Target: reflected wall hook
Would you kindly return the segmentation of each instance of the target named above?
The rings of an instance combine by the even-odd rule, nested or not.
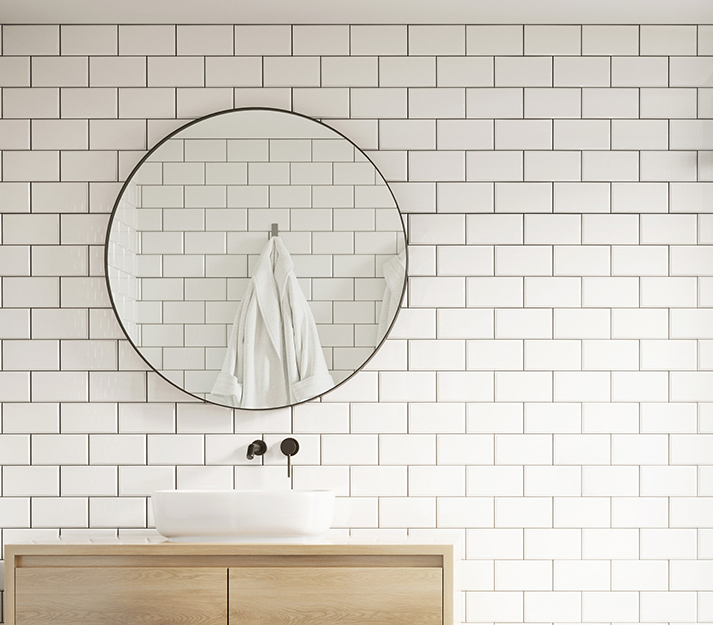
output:
[[[281,442],[280,448],[283,454],[287,456],[287,475],[289,479],[291,476],[291,457],[296,454],[299,450],[299,445],[298,441],[293,438],[286,438]]]

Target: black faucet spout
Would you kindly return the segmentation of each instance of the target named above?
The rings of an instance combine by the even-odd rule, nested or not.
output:
[[[248,460],[253,460],[256,455],[261,456],[267,451],[267,445],[263,440],[257,439],[248,445],[247,452],[246,456]]]

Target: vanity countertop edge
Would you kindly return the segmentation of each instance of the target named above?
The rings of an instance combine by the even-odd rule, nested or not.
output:
[[[375,555],[430,555],[453,558],[453,545],[442,543],[417,544],[413,543],[318,543],[222,543],[198,542],[193,543],[165,541],[145,542],[93,542],[49,541],[18,544],[6,544],[5,549],[5,559],[7,563],[13,556],[32,555],[201,555],[207,556],[214,555]]]

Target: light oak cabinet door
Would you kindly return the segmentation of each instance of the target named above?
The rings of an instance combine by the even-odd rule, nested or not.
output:
[[[149,624],[172,625],[225,625],[227,618],[227,569],[223,568],[131,567],[28,567],[15,570],[15,601],[16,625],[134,625]]]
[[[229,625],[366,625],[442,625],[443,613],[443,581],[441,568],[399,567],[247,567],[229,569]]]

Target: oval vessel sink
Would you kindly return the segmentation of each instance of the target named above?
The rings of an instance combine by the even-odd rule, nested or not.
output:
[[[151,500],[156,528],[160,534],[172,541],[183,542],[302,542],[315,542],[321,540],[333,521],[334,492],[326,490],[277,490],[273,491],[243,490],[162,490],[153,493]]]

